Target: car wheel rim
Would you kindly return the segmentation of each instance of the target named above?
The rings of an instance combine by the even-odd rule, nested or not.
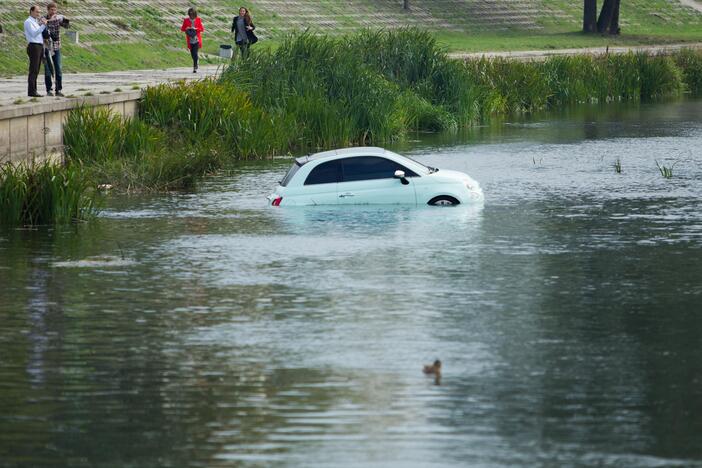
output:
[[[438,200],[433,204],[440,206],[444,206],[453,205],[453,202],[449,200],[443,199],[439,200]]]

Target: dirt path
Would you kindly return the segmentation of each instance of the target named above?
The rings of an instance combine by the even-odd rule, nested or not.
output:
[[[192,73],[192,68],[177,68],[162,70],[141,70],[95,73],[84,73],[64,74],[63,79],[65,98],[49,97],[37,98],[38,101],[43,103],[88,95],[111,94],[123,91],[130,91],[165,82],[181,80],[189,80],[212,76],[222,72],[222,66],[202,66],[197,74]],[[20,99],[25,105],[29,99],[27,95],[27,76],[18,76],[7,79],[0,78],[0,105],[2,109],[18,104]],[[43,68],[38,80],[38,89],[40,94],[45,94]]]
[[[607,53],[618,54],[630,52],[667,53],[686,48],[702,49],[702,42],[697,43],[691,43],[664,45],[640,46],[626,46],[585,48],[542,50],[495,52],[486,52],[468,53],[458,52],[449,54],[452,58],[463,59],[486,57],[492,58],[497,57],[511,58],[517,60],[543,60],[552,56],[564,56],[586,54],[598,55]]]
[[[698,11],[702,12],[702,3],[699,2],[695,0],[680,0],[680,1],[683,5],[688,6]]]
[[[117,92],[144,88],[150,85],[171,81],[196,79],[213,76],[223,71],[223,66],[203,66],[196,75],[190,68],[178,68],[162,70],[141,70],[98,73],[80,73],[64,75],[64,93],[66,98],[47,97],[39,98],[39,102],[45,103],[54,100],[68,99],[87,95],[110,94]],[[461,59],[485,57],[502,57],[520,60],[542,60],[550,56],[586,54],[625,53],[631,51],[643,51],[653,53],[664,53],[686,48],[702,49],[702,42],[694,43],[654,46],[564,49],[525,51],[464,53],[450,53],[451,58]],[[5,109],[14,105],[27,104],[27,76],[18,76],[7,79],[0,79],[0,108]],[[43,72],[39,77],[39,92],[44,95]]]

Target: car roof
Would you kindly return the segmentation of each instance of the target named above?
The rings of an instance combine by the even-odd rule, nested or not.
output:
[[[343,158],[341,157],[366,156],[382,156],[388,153],[385,149],[377,147],[354,147],[352,148],[347,148],[339,149],[316,153],[314,154],[296,158],[296,162],[301,166],[309,162],[327,158],[332,159],[335,157]]]

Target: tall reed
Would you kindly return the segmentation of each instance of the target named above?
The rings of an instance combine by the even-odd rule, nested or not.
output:
[[[64,127],[64,142],[66,155],[69,161],[75,161],[79,160],[84,163],[101,162],[118,158],[134,158],[155,151],[163,146],[166,139],[163,133],[137,119],[130,118],[124,119],[107,108],[98,108],[78,107],[70,112]]]
[[[267,156],[285,150],[288,145],[288,136],[280,125],[275,114],[268,113],[253,104],[248,94],[227,83],[219,83],[212,80],[204,80],[193,83],[164,84],[148,88],[144,93],[140,108],[140,114],[143,121],[166,131],[190,145],[199,145],[215,136],[220,143],[219,150],[235,159],[244,159]]]
[[[687,49],[674,53],[673,58],[677,66],[681,69],[685,85],[688,92],[695,96],[702,95],[702,50],[695,50]]]
[[[138,118],[123,119],[105,108],[77,108],[70,113],[64,128],[64,140],[66,147],[66,159],[69,166],[78,165],[84,168],[86,176],[96,184],[110,184],[126,190],[155,191],[187,188],[193,186],[197,178],[221,165],[220,153],[203,138],[198,143],[203,146],[196,145],[179,134],[170,134]]]
[[[41,164],[7,164],[0,166],[0,224],[7,226],[32,226],[50,224],[61,224],[91,218],[97,213],[95,189],[79,166],[66,167],[52,162],[45,162]]]
[[[505,59],[470,59],[462,62],[451,60],[428,32],[408,28],[389,31],[363,31],[356,35],[340,38],[313,36],[307,32],[289,37],[277,51],[254,54],[249,60],[237,62],[226,71],[222,79],[249,94],[253,104],[267,111],[291,116],[296,125],[296,134],[309,144],[338,143],[350,138],[349,143],[381,142],[399,138],[409,129],[438,131],[473,124],[492,115],[529,112],[578,103],[629,100],[648,100],[681,93],[683,80],[694,85],[696,76],[701,80],[702,71],[696,70],[696,55],[682,55],[678,58],[632,53],[621,55],[554,57],[544,61],[522,62]],[[339,126],[324,123],[337,121]]]

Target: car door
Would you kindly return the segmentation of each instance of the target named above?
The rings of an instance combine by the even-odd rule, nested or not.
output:
[[[337,187],[341,170],[339,160],[335,160],[321,163],[314,167],[307,176],[300,190],[301,198],[301,204],[312,205],[329,205],[338,204]]]
[[[386,158],[375,156],[361,156],[341,159],[341,178],[337,188],[340,204],[416,204],[416,198],[413,177],[417,177],[415,173],[396,162]],[[403,184],[401,180],[394,177],[396,169],[405,171],[407,184]]]

